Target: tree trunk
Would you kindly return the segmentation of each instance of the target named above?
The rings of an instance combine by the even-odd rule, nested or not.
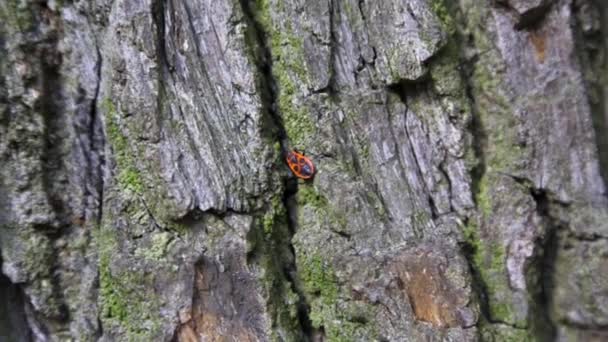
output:
[[[423,341],[427,340],[474,341],[598,341],[608,339],[608,119],[607,6],[602,0],[382,0],[307,0],[116,0],[66,1],[3,0],[0,4],[0,294],[0,335],[16,341]],[[317,169],[313,180],[297,179],[288,169],[284,155],[293,148],[305,152]]]

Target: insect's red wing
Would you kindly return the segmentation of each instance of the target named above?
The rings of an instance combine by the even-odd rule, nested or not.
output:
[[[307,179],[311,178],[314,173],[314,166],[312,162],[309,158],[302,156],[301,156],[298,162],[300,173],[300,178]]]
[[[306,179],[310,179],[314,174],[315,170],[314,165],[310,159],[301,154],[297,152],[289,152],[286,158],[287,163],[291,171],[299,178]]]

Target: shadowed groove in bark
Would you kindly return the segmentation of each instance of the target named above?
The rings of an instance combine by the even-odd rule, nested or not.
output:
[[[579,52],[581,56],[583,68],[591,69],[586,73],[593,76],[587,77],[589,92],[589,101],[591,108],[593,124],[595,129],[595,134],[601,173],[605,185],[608,185],[608,134],[605,134],[608,130],[608,89],[608,66],[608,30],[608,2],[601,0],[594,0],[592,3],[598,11],[600,29],[596,32],[578,32]],[[576,27],[581,27],[581,23],[577,23]]]
[[[534,319],[532,323],[532,327],[535,331],[536,336],[541,340],[552,341],[557,336],[556,325],[551,316],[550,310],[553,300],[554,284],[554,266],[559,248],[560,226],[558,221],[552,215],[550,211],[551,201],[546,191],[537,189],[530,189],[530,193],[536,203],[538,215],[543,219],[542,223],[546,228],[545,236],[537,242],[541,251],[534,261],[535,265],[530,265],[529,268],[538,270],[538,279],[528,279],[528,282],[535,281],[529,284],[530,288],[537,289],[534,294],[534,298],[535,304],[532,309]]]
[[[40,57],[41,74],[38,75],[41,86],[40,100],[34,110],[39,111],[44,123],[43,134],[43,150],[41,154],[42,176],[42,183],[48,202],[52,208],[58,220],[64,219],[68,216],[57,189],[57,180],[62,178],[61,174],[64,172],[62,149],[66,132],[65,128],[67,120],[62,111],[62,84],[60,78],[61,56],[56,50],[58,42],[57,32],[52,32],[41,47],[37,49],[34,53]],[[63,222],[53,222],[53,228],[58,228]]]
[[[467,60],[463,57],[461,51],[461,65],[463,66],[460,70],[464,84],[466,97],[469,103],[471,110],[471,119],[467,128],[471,135],[472,139],[471,146],[476,162],[471,171],[471,190],[476,207],[479,208],[479,204],[477,200],[480,189],[481,180],[486,172],[486,159],[483,147],[487,140],[479,114],[476,108],[472,85],[470,81],[476,59]],[[488,299],[488,290],[485,283],[475,265],[474,258],[476,253],[478,252],[476,246],[466,239],[461,246],[461,250],[468,263],[470,273],[473,279],[472,288],[475,293],[479,303],[480,313],[480,321],[477,322],[477,327],[485,323],[481,321],[491,323],[490,316],[490,311]],[[471,226],[477,219],[474,217],[467,217],[463,226]],[[458,34],[454,37],[464,42],[466,40]],[[465,44],[473,45],[472,41]],[[481,328],[478,333],[481,338]],[[458,13],[457,18],[462,19]]]
[[[471,119],[466,127],[471,136],[470,148],[476,161],[470,172],[472,197],[476,207],[479,211],[480,204],[478,198],[481,191],[480,187],[482,179],[487,172],[486,156],[484,148],[488,140],[477,106],[472,82],[475,65],[478,61],[478,55],[467,56],[466,50],[475,51],[476,47],[471,37],[463,35],[461,30],[457,29],[450,39],[455,39],[459,48],[459,70],[463,84],[465,97],[471,110]],[[465,240],[460,245],[462,255],[466,258],[472,279],[471,286],[479,305],[480,316],[476,325],[478,329],[478,338],[483,339],[483,325],[503,323],[492,321],[488,296],[488,288],[475,263],[475,256],[478,252],[478,246],[465,236]],[[457,4],[447,2],[457,27],[461,28],[466,27],[466,20]],[[475,228],[474,235],[479,233],[477,225],[478,217],[474,216],[464,217],[463,226]]]
[[[326,86],[311,92],[315,94],[322,93],[326,93],[332,100],[337,101],[336,92],[336,65],[338,62],[337,56],[338,58],[337,46],[338,46],[336,30],[337,30],[336,21],[336,17],[339,13],[339,4],[336,4],[334,0],[329,0],[329,31],[330,35],[329,46],[329,54],[330,56],[328,66],[329,78]]]
[[[278,94],[280,90],[273,75],[272,64],[272,52],[269,46],[268,38],[263,26],[256,18],[257,4],[254,0],[239,0],[247,26],[246,33],[246,40],[248,44],[249,52],[258,71],[256,83],[262,99],[262,134],[270,141],[280,143],[282,167],[285,163],[283,157],[289,149],[288,137],[282,117],[278,111]],[[297,311],[297,318],[304,337],[310,341],[314,332],[309,315],[309,305],[306,301],[304,291],[300,288],[295,258],[296,253],[291,242],[297,226],[297,202],[295,197],[298,190],[298,183],[296,178],[283,177],[283,191],[280,204],[285,208],[289,242],[288,248],[292,256],[292,260],[282,261],[282,271],[292,290],[298,296]],[[331,79],[328,89],[331,93]]]
[[[516,9],[512,7],[508,0],[504,0],[500,1],[495,1],[497,6],[504,9],[509,12],[513,13],[513,15],[518,19],[514,26],[518,30],[534,29],[534,28],[541,25],[544,19],[548,13],[550,8],[552,4],[552,1],[547,1],[543,3],[536,7],[530,9],[523,13],[519,13]]]
[[[167,97],[166,90],[166,80],[170,79],[170,69],[166,49],[165,15],[166,11],[166,0],[155,0],[152,4],[151,12],[156,28],[156,35],[157,63],[160,67],[158,73],[156,82],[158,83],[158,95],[156,99],[157,111],[159,112],[153,117],[156,119],[158,127],[162,130],[163,116],[165,112],[164,103],[165,105]]]
[[[256,17],[257,6],[254,0],[239,0],[245,19],[247,26],[245,39],[248,44],[249,53],[258,72],[256,79],[256,83],[257,89],[260,93],[262,104],[261,112],[263,129],[262,132],[270,141],[278,141],[281,146],[282,153],[286,153],[288,149],[288,139],[283,120],[278,111],[277,97],[278,87],[277,83],[272,74],[272,57],[267,38],[267,34],[264,30],[263,26]]]
[[[22,288],[16,284],[14,284],[0,271],[0,335],[10,341],[32,341],[32,333],[27,323],[26,314],[24,310],[24,296]],[[0,270],[3,263],[1,250],[0,252]]]
[[[40,56],[41,72],[39,81],[41,85],[40,101],[35,107],[42,117],[44,123],[43,134],[43,144],[41,157],[43,190],[54,215],[52,222],[48,222],[36,227],[41,229],[41,233],[47,237],[50,242],[50,257],[48,261],[49,269],[48,277],[55,296],[57,311],[53,317],[43,317],[46,319],[67,322],[69,318],[69,311],[65,301],[59,278],[55,275],[60,251],[54,246],[53,242],[61,238],[62,234],[67,233],[70,223],[67,218],[78,213],[70,213],[68,208],[64,202],[61,195],[65,190],[58,180],[65,179],[67,172],[65,165],[63,164],[64,156],[63,148],[69,135],[66,128],[68,120],[62,109],[63,105],[62,85],[60,73],[62,57],[57,50],[59,39],[59,32],[52,31],[42,45],[35,53]]]
[[[96,52],[98,60],[96,66],[97,82],[95,90],[94,98],[92,102],[90,111],[91,119],[89,130],[90,146],[91,152],[95,151],[97,154],[99,164],[96,170],[91,170],[93,164],[89,159],[89,171],[92,177],[91,178],[95,185],[95,189],[97,190],[97,209],[96,224],[100,224],[103,214],[104,180],[103,174],[105,166],[105,157],[103,152],[105,148],[105,141],[103,131],[103,125],[97,108],[99,101],[99,96],[101,84],[101,79],[102,57],[97,40],[96,43]],[[96,176],[97,180],[94,179]]]

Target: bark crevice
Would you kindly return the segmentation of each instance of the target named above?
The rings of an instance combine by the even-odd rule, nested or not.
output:
[[[32,332],[27,322],[25,307],[25,296],[21,287],[17,284],[12,283],[9,278],[1,272],[3,263],[1,249],[0,251],[0,335],[6,338],[10,341],[33,341]]]
[[[530,187],[530,194],[536,204],[537,213],[541,218],[542,224],[545,228],[544,236],[540,237],[536,242],[539,248],[539,252],[532,261],[529,267],[532,271],[527,276],[528,286],[533,289],[532,318],[531,326],[536,336],[541,340],[545,340],[549,341],[554,340],[557,334],[557,327],[551,315],[551,311],[554,289],[554,272],[555,264],[559,248],[560,231],[564,228],[561,222],[551,213],[551,206],[556,205],[564,205],[561,203],[553,203],[547,191]]]
[[[257,87],[262,99],[262,134],[271,141],[279,142],[281,151],[280,160],[285,164],[283,156],[289,151],[289,138],[278,105],[278,98],[280,90],[273,74],[273,64],[272,53],[268,40],[268,33],[258,19],[257,14],[260,10],[253,1],[245,0],[239,0],[245,19],[250,52],[257,71]],[[278,260],[285,279],[298,298],[296,305],[298,323],[301,330],[298,334],[310,340],[314,333],[311,320],[309,316],[309,305],[299,281],[294,247],[291,241],[297,229],[297,199],[298,183],[296,178],[282,176],[282,185],[281,204],[285,211],[286,226],[289,236],[284,240],[275,241],[280,244],[287,244],[286,248],[290,254],[286,260]],[[334,80],[332,75],[326,90],[331,94]],[[331,9],[333,17],[333,6]]]
[[[595,0],[588,3],[581,2],[582,4],[573,3],[572,8],[576,22],[573,26],[575,30],[578,56],[580,65],[583,70],[586,81],[589,104],[591,108],[591,118],[594,126],[596,143],[601,175],[605,184],[608,188],[608,133],[608,105],[607,101],[608,93],[608,54],[608,3],[600,0]],[[595,26],[587,21],[594,19],[598,21]]]

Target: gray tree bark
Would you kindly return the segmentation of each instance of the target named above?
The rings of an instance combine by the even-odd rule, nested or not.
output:
[[[120,0],[62,1],[2,0],[0,10],[0,337],[12,341],[438,341],[599,341],[608,339],[608,118],[607,5],[599,0],[458,0],[307,0]],[[294,178],[283,157],[291,149],[305,150],[318,169],[312,182]]]

